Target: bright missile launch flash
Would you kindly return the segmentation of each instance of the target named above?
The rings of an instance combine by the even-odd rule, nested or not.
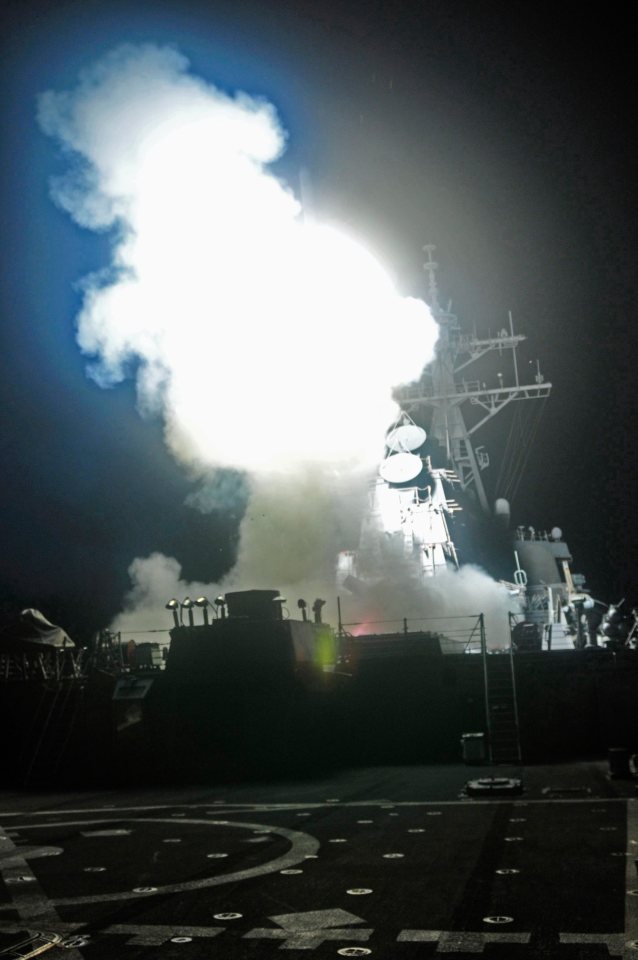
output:
[[[114,385],[135,370],[140,408],[163,415],[168,445],[178,458],[197,467],[232,466],[255,471],[285,470],[317,461],[336,469],[372,464],[381,453],[384,432],[396,412],[390,388],[417,377],[432,355],[437,329],[425,303],[398,295],[387,272],[362,245],[333,227],[304,223],[296,196],[267,167],[283,153],[286,138],[272,104],[240,93],[231,97],[188,72],[188,61],[172,48],[121,46],[81,75],[76,89],[65,93],[48,92],[41,97],[39,117],[43,129],[61,142],[73,160],[68,175],[53,183],[54,198],[82,226],[113,235],[112,261],[108,269],[86,279],[83,307],[77,323],[80,348],[93,359],[92,374],[101,385]]]

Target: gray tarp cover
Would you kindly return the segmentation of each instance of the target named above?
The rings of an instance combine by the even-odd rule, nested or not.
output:
[[[63,629],[53,624],[39,611],[31,607],[22,611],[18,618],[11,624],[6,626],[0,634],[0,649],[14,649],[23,647],[64,648],[73,648],[75,644]]]

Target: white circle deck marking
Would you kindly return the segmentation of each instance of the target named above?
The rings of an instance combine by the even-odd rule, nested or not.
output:
[[[226,912],[217,914],[213,915],[214,920],[228,921],[242,918],[243,914],[236,912]]]
[[[497,915],[493,916],[487,916],[483,918],[483,922],[496,925],[501,924],[507,924],[513,922],[513,918],[508,916]]]
[[[110,893],[58,898],[49,898],[48,902],[54,907],[126,900],[131,899],[132,894],[147,896],[151,893],[159,895],[203,889],[277,872],[288,867],[293,867],[302,861],[307,853],[316,853],[320,845],[318,840],[308,834],[285,828],[272,826],[268,832],[288,840],[291,846],[288,852],[264,864],[216,876],[153,887],[136,888],[129,890]],[[107,820],[102,818],[89,820],[59,821],[23,825],[20,829],[27,830],[75,826],[83,826],[89,823],[112,823],[112,818]],[[154,818],[134,817],[128,818],[131,822],[142,823],[151,826],[158,824],[170,824],[174,827],[174,818]],[[229,821],[229,826],[245,830],[263,829],[263,825],[247,822]],[[211,827],[210,820],[190,818],[184,821],[184,826],[196,826]],[[212,858],[227,857],[229,854],[208,854]]]
[[[383,854],[383,858],[386,859],[396,859],[403,858],[404,854],[403,853],[393,852],[394,853],[389,853]]]
[[[500,868],[495,871],[498,875],[512,875],[519,874],[520,870],[516,868]]]
[[[348,957],[354,957],[365,956],[370,955],[372,951],[368,948],[360,947],[344,947],[337,951],[338,955]]]
[[[367,895],[372,893],[374,891],[370,888],[351,888],[346,891],[347,894],[352,895]]]
[[[183,944],[192,942],[192,937],[182,937],[178,936],[170,939],[171,943]]]

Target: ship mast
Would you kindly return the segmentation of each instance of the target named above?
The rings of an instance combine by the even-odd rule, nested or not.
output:
[[[395,392],[396,399],[408,414],[419,411],[430,411],[429,435],[443,448],[448,462],[456,472],[463,490],[473,490],[484,512],[491,513],[481,474],[489,465],[489,456],[483,446],[475,446],[475,437],[480,428],[515,400],[531,400],[549,397],[552,384],[544,381],[539,365],[533,383],[521,383],[516,354],[517,346],[527,338],[514,332],[511,312],[509,316],[509,330],[503,328],[496,337],[479,338],[462,333],[456,315],[440,307],[436,274],[439,265],[433,259],[434,245],[428,244],[423,248],[427,256],[424,266],[428,279],[430,309],[440,329],[435,357],[419,383],[398,388]],[[498,374],[498,385],[489,386],[484,382],[466,379],[465,371],[473,363],[491,351],[497,351],[501,357],[509,350],[512,356],[511,384],[505,387],[503,374]],[[468,428],[463,410],[468,405],[481,408],[479,419]]]

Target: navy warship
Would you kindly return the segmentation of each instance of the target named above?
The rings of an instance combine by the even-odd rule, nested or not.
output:
[[[337,564],[338,623],[323,623],[323,599],[299,598],[291,611],[277,589],[236,591],[217,598],[170,598],[166,615],[173,620],[168,642],[140,642],[106,630],[81,647],[37,612],[28,611],[0,636],[0,676],[4,720],[13,730],[6,766],[7,775],[27,784],[63,777],[75,779],[251,776],[256,771],[315,770],[324,764],[448,762],[469,751],[486,764],[600,755],[611,747],[630,753],[638,747],[636,616],[618,604],[608,606],[590,596],[583,575],[572,571],[573,558],[560,530],[509,529],[509,500],[518,478],[501,470],[502,490],[491,504],[483,477],[491,459],[480,439],[481,428],[508,407],[542,406],[552,392],[538,365],[530,382],[520,376],[517,350],[525,338],[514,330],[513,318],[495,334],[482,337],[465,333],[450,308],[440,307],[434,247],[425,247],[430,306],[441,331],[435,357],[418,381],[394,391],[401,413],[388,432],[384,458],[370,488],[370,506],[357,548],[340,554]],[[432,618],[397,604],[391,621],[360,614],[378,589],[379,566],[391,559],[406,566],[416,590],[472,559],[470,531],[482,530],[499,562],[502,593],[512,599],[496,640],[494,624],[480,608]],[[500,359],[494,378],[470,371],[493,354]]]

